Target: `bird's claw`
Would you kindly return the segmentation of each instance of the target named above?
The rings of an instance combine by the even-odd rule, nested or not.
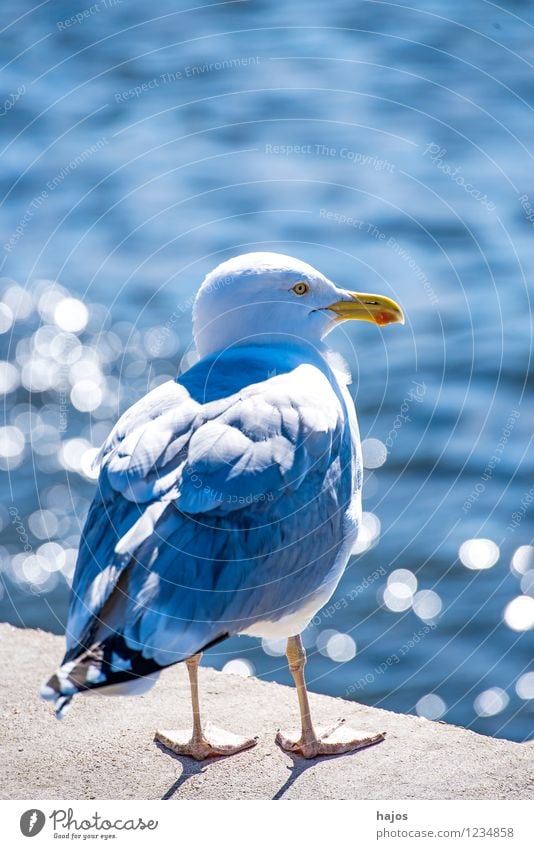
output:
[[[346,753],[377,744],[385,739],[385,732],[370,734],[362,731],[358,732],[346,725],[343,719],[334,726],[326,729],[318,729],[317,733],[313,733],[308,736],[301,735],[298,739],[287,737],[278,731],[275,742],[285,751],[298,754],[307,759],[318,757],[324,755],[332,755]]]
[[[258,738],[249,738],[226,731],[208,723],[200,737],[196,738],[192,736],[190,731],[180,730],[156,731],[154,739],[176,754],[189,756],[199,761],[212,757],[225,756],[231,755],[256,745]]]

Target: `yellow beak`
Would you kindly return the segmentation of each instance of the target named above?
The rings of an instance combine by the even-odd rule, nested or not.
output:
[[[326,307],[338,316],[338,321],[353,320],[359,320],[368,321],[382,326],[392,323],[405,324],[404,314],[400,306],[390,298],[378,295],[345,291],[346,297]]]

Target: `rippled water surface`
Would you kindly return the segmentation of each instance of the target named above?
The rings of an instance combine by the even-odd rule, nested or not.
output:
[[[10,622],[62,632],[78,536],[94,487],[91,459],[119,413],[152,386],[191,363],[191,298],[204,274],[221,260],[239,252],[268,248],[300,256],[346,287],[388,294],[402,303],[408,319],[405,327],[343,326],[330,337],[350,366],[366,458],[365,523],[358,547],[336,595],[307,631],[308,675],[311,689],[460,724],[484,733],[522,740],[534,737],[534,584],[530,295],[533,272],[534,171],[532,153],[534,14],[530,3],[511,2],[505,11],[487,2],[394,4],[379,2],[311,4],[223,3],[187,12],[170,2],[43,3],[32,12],[32,4],[5,0],[0,40],[5,98],[0,107],[2,158],[0,385],[5,397],[0,459],[4,481],[0,617]],[[236,637],[208,653],[213,666],[289,682],[281,645]]]

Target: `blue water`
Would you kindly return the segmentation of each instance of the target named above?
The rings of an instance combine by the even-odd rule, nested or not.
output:
[[[248,250],[275,250],[301,257],[347,288],[389,294],[401,303],[408,317],[405,328],[346,325],[329,338],[350,364],[362,435],[388,444],[388,461],[367,477],[364,508],[381,521],[381,534],[373,548],[352,560],[335,598],[308,635],[310,688],[411,714],[422,697],[436,693],[444,703],[443,719],[484,733],[521,741],[533,738],[534,700],[519,697],[515,684],[533,668],[533,630],[513,630],[502,617],[508,604],[523,592],[509,564],[517,548],[532,544],[531,282],[534,270],[534,178],[532,134],[534,9],[518,0],[504,10],[484,1],[395,3],[333,1],[326,4],[221,3],[185,12],[187,4],[128,2],[30,4],[4,0],[0,41],[5,102],[0,104],[2,289],[12,303],[15,283],[37,296],[55,281],[90,307],[90,323],[80,335],[88,374],[91,351],[107,351],[104,404],[86,413],[70,401],[69,364],[59,365],[52,387],[29,391],[24,382],[5,396],[5,423],[26,433],[26,445],[3,475],[2,620],[62,632],[69,588],[61,572],[38,586],[20,577],[23,550],[32,555],[51,538],[69,550],[70,563],[94,484],[61,460],[61,443],[76,438],[98,445],[117,414],[162,376],[175,373],[191,342],[191,297],[205,273],[222,259]],[[416,573],[419,589],[435,591],[443,603],[440,614],[425,622],[411,609],[394,613],[381,602],[387,575],[399,567]],[[220,668],[232,658],[246,659],[264,679],[290,682],[283,658],[267,655],[257,640],[238,637],[209,652],[209,662]],[[23,370],[33,333],[51,321],[28,306],[27,315],[0,336],[1,357]],[[499,561],[487,570],[469,570],[458,560],[459,545],[472,538],[487,538],[500,547]],[[355,659],[340,664],[315,649],[316,637],[327,628],[351,635],[358,647]],[[474,699],[489,688],[499,688],[500,709],[490,717],[477,714]]]

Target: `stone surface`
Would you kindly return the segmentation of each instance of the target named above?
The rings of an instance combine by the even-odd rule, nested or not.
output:
[[[258,746],[233,756],[200,763],[168,753],[153,741],[156,728],[188,726],[190,722],[189,690],[185,667],[167,669],[152,692],[136,697],[81,696],[71,711],[61,723],[55,720],[50,704],[42,702],[36,694],[41,683],[56,666],[63,653],[63,639],[46,633],[0,625],[1,712],[0,751],[2,766],[1,799],[177,799],[323,799],[327,798],[350,799],[532,799],[534,795],[534,746],[487,738],[453,726],[397,714],[311,693],[311,706],[317,725],[328,725],[342,716],[352,725],[368,732],[387,731],[385,743],[351,754],[310,761],[290,757],[274,745],[276,729],[291,730],[297,723],[297,696],[292,688],[203,669],[199,672],[204,717],[231,731],[259,737]]]

